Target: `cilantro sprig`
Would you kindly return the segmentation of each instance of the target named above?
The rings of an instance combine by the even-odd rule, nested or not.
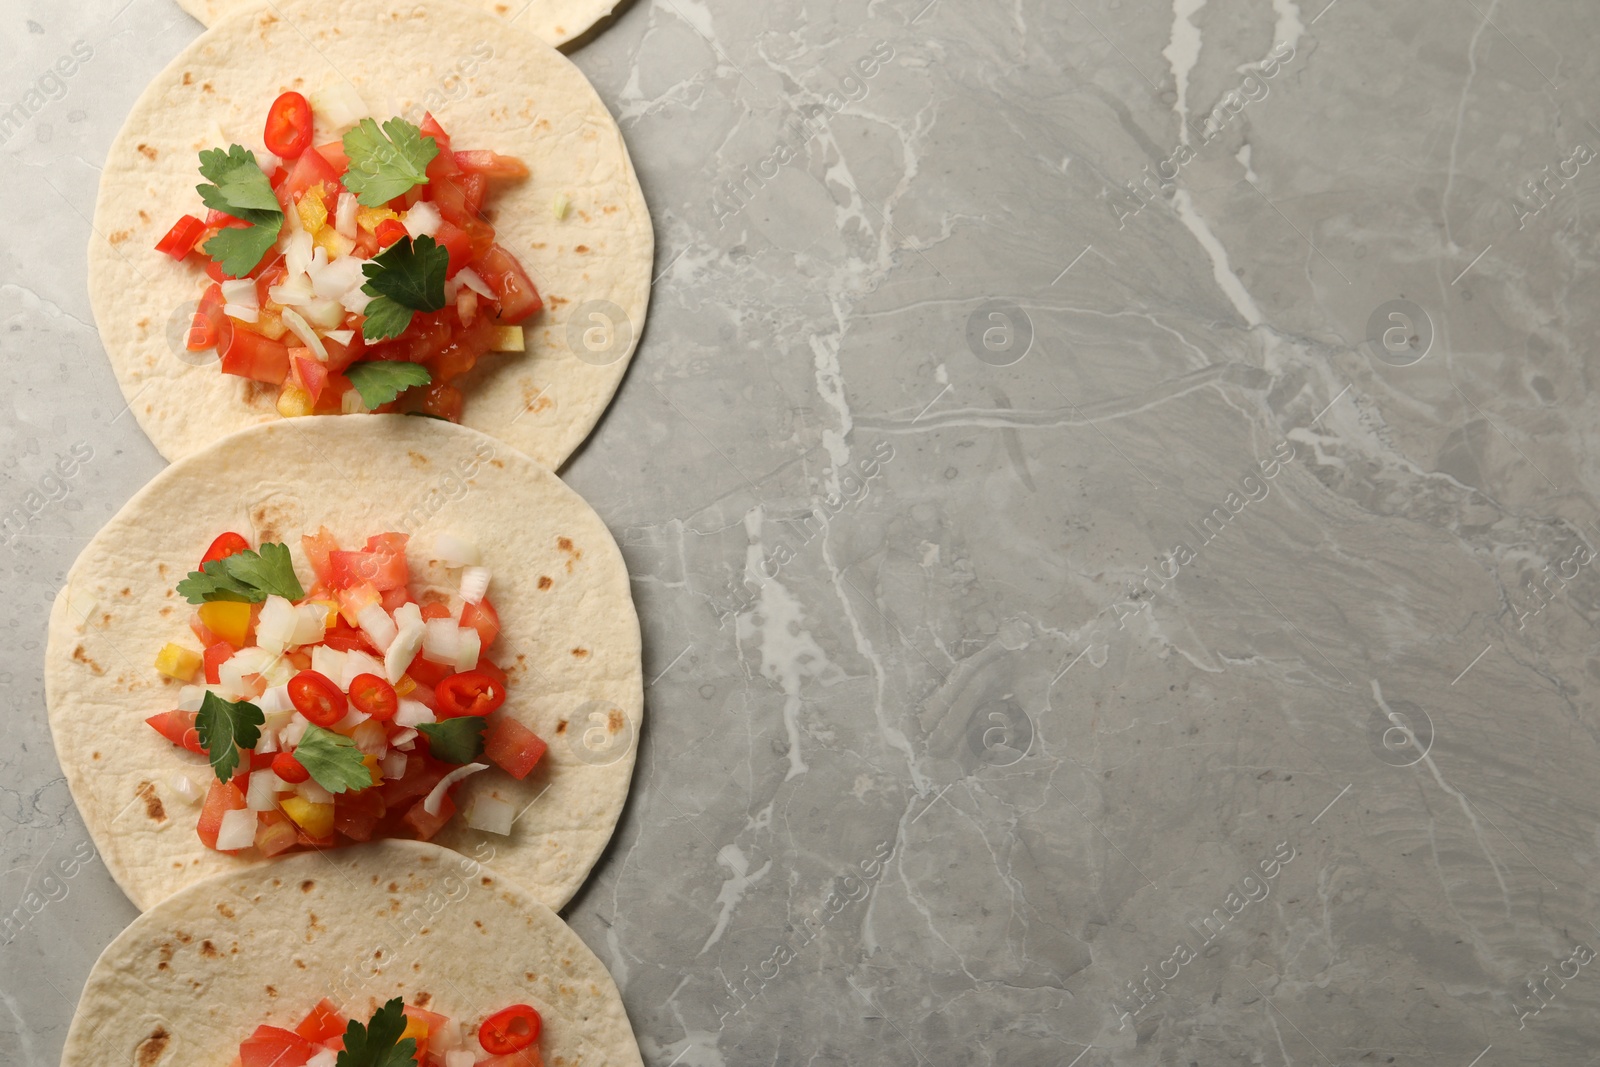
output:
[[[381,128],[370,116],[343,136],[342,141],[350,166],[343,179],[344,185],[357,196],[358,203],[367,207],[379,207],[417,185],[428,183],[426,168],[440,150],[434,138],[422,136],[418,127],[400,118],[389,119]]]
[[[474,762],[484,749],[483,735],[486,725],[486,718],[482,716],[458,716],[436,722],[419,724],[416,728],[428,738],[431,753],[435,757],[450,763],[463,764]]]
[[[244,228],[230,227],[221,230],[204,245],[203,249],[226,275],[237,278],[247,276],[275,244],[284,222],[282,209],[269,181],[250,150],[233,143],[228,149],[209,149],[200,152],[200,174],[210,182],[195,187],[207,206],[250,224]]]
[[[350,738],[314,725],[308,725],[294,751],[294,756],[320,786],[331,793],[340,794],[349,789],[364,789],[374,784],[371,773],[363,762],[363,756]]]
[[[413,1067],[416,1062],[416,1040],[412,1038],[401,1038],[407,1024],[402,998],[396,997],[391,999],[375,1012],[366,1026],[353,1019],[348,1023],[343,1042],[344,1048],[337,1054],[336,1067]]]
[[[260,728],[264,723],[264,715],[258,707],[246,701],[230,702],[207,690],[204,696],[195,723],[200,744],[206,751],[214,772],[220,781],[229,781],[240,761],[240,749],[253,749],[260,739]]]
[[[444,308],[446,275],[450,253],[431,236],[423,235],[414,239],[405,236],[361,266],[366,280],[361,291],[373,298],[364,310],[363,337],[370,341],[398,336],[408,327],[415,311],[432,312]]]
[[[294,569],[287,544],[267,542],[261,545],[259,552],[245,549],[219,560],[214,560],[204,564],[201,571],[192,572],[177,584],[176,591],[192,604],[220,601],[259,603],[265,601],[268,595],[278,595],[290,600],[299,600],[305,595]]]
[[[431,374],[423,365],[403,361],[369,361],[352,364],[346,371],[346,376],[361,396],[364,405],[369,411],[392,401],[406,389],[431,383]]]

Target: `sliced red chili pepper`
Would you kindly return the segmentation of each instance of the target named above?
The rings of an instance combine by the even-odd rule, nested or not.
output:
[[[438,712],[441,717],[482,716],[489,714],[504,703],[506,695],[505,686],[485,672],[474,670],[448,676],[435,687],[439,705]]]
[[[480,1026],[479,1035],[480,1045],[489,1053],[499,1055],[514,1053],[530,1046],[537,1040],[542,1028],[542,1019],[538,1011],[530,1005],[516,1004],[492,1015]]]
[[[166,254],[179,261],[183,260],[193,249],[196,243],[207,227],[203,221],[191,215],[183,215],[155,246],[156,251]]]
[[[229,531],[218,536],[212,543],[203,557],[201,563],[202,567],[207,563],[227,557],[250,548],[249,542],[240,534]]]
[[[310,145],[313,131],[312,109],[306,98],[298,92],[291,91],[281,94],[269,109],[264,130],[264,141],[266,149],[284,160],[298,157]]]
[[[281,780],[290,784],[298,784],[307,780],[310,776],[308,771],[291,752],[283,751],[273,755],[271,764],[272,772]]]
[[[330,727],[344,718],[347,712],[347,697],[332,681],[320,673],[312,670],[298,672],[288,683],[288,694],[295,708],[313,724],[325,728]]]
[[[398,709],[398,697],[394,688],[383,678],[369,673],[355,676],[350,685],[349,698],[358,710],[381,722],[392,720]]]
[[[386,248],[402,238],[408,236],[408,232],[403,224],[394,219],[386,219],[379,223],[375,233],[380,248]]]

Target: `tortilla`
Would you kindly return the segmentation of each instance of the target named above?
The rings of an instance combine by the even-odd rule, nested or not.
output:
[[[474,0],[475,5],[500,17],[510,19],[513,24],[532,33],[551,46],[561,46],[583,35],[621,5],[621,0]],[[207,26],[215,24],[219,19],[247,7],[260,6],[261,0],[178,0],[179,6]]]
[[[204,876],[273,860],[226,855],[204,847],[195,832],[199,809],[173,787],[174,773],[186,773],[202,790],[213,775],[204,758],[171,745],[143,720],[175,706],[178,684],[153,670],[154,655],[167,641],[197,647],[187,622],[195,609],[173,590],[220,532],[233,529],[251,542],[286,541],[304,585],[312,578],[299,538],[325,524],[345,546],[389,530],[407,534],[412,591],[453,590],[459,575],[428,559],[441,531],[478,544],[493,580],[489,591],[503,629],[487,655],[508,672],[506,711],[547,742],[550,750],[522,783],[495,768],[461,782],[456,796],[464,811],[475,790],[491,789],[523,811],[507,837],[470,829],[458,815],[434,840],[466,853],[488,842],[498,850],[497,867],[554,909],[567,903],[610,839],[629,787],[643,711],[640,633],[623,558],[604,524],[582,499],[532,460],[475,431],[428,418],[395,415],[344,415],[286,420],[240,432],[167,468],[131,499],[79,555],[52,607],[45,667],[46,697],[55,749],[72,795],[112,876],[141,910]]]
[[[395,995],[464,1024],[468,1048],[477,1051],[476,1028],[488,1015],[515,1003],[531,1004],[544,1019],[538,1048],[551,1067],[642,1067],[642,1060],[615,983],[594,954],[549,908],[487,867],[427,843],[390,841],[283,860],[271,870],[229,872],[195,883],[138,918],[102,952],[88,979],[67,1035],[62,1067],[136,1063],[144,1067],[236,1063],[239,1045],[260,1023],[291,1029],[324,997],[364,1023],[374,1009]]]
[[[123,393],[142,427],[165,458],[178,459],[245,425],[277,421],[276,388],[222,373],[213,355],[185,352],[184,336],[206,281],[203,254],[179,264],[153,247],[183,214],[205,214],[197,193],[199,150],[236,143],[259,151],[268,107],[289,88],[308,94],[348,84],[380,123],[396,115],[415,121],[432,110],[459,150],[482,149],[518,157],[532,169],[528,180],[495,183],[487,201],[499,243],[517,256],[545,298],[545,310],[525,323],[526,353],[487,353],[474,371],[455,382],[465,394],[464,423],[505,441],[555,470],[590,432],[620,383],[644,325],[654,245],[647,208],[618,126],[581,72],[551,46],[479,9],[451,3],[287,1],[224,19],[181,52],[141,95],[111,148],[102,174],[88,259],[89,288],[95,320]],[[319,117],[314,145],[338,137]],[[560,220],[554,205],[564,196],[570,207]]]

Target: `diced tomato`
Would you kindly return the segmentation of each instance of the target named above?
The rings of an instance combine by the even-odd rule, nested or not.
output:
[[[475,1062],[474,1067],[544,1067],[544,1063],[536,1045],[531,1045],[522,1050],[504,1055],[493,1056]]]
[[[191,215],[183,215],[155,246],[156,251],[166,254],[179,261],[183,260],[193,249],[196,243],[207,227],[201,220]]]
[[[303,1064],[316,1051],[309,1041],[295,1032],[263,1024],[239,1046],[241,1067],[283,1067],[290,1064]]]
[[[404,224],[395,219],[383,219],[374,232],[378,247],[383,250],[409,234]]]
[[[385,611],[392,613],[403,604],[413,602],[410,591],[403,585],[382,592],[381,603]]]
[[[349,379],[342,374],[330,373],[322,394],[315,406],[314,414],[337,414],[343,410],[343,397],[353,386]],[[324,344],[329,343],[324,338]]]
[[[195,723],[197,713],[193,711],[172,710],[155,714],[144,721],[169,741],[192,752],[203,755],[207,752],[200,743]]]
[[[226,558],[239,552],[249,550],[249,541],[239,534],[229,531],[218,536],[211,544],[201,560],[201,567],[210,562]]]
[[[199,303],[186,339],[186,349],[190,351],[201,351],[216,347],[221,337],[222,329],[227,320],[222,310],[225,302],[219,284],[212,283],[205,291]]]
[[[232,783],[212,780],[198,821],[197,832],[203,844],[208,848],[215,849],[223,815],[228,811],[245,809],[247,805],[243,792]]]
[[[437,715],[438,704],[435,686],[418,682],[413,678],[414,689],[405,694],[405,698],[416,701],[422,704]],[[413,663],[413,665],[423,663],[420,655]]]
[[[424,620],[450,618],[451,612],[448,604],[437,600],[431,600],[421,604],[421,616]]]
[[[474,669],[485,674],[503,686],[508,685],[508,677],[506,672],[480,654],[480,658]]]
[[[418,1040],[417,1048],[419,1055],[426,1054],[430,1041],[451,1021],[447,1017],[410,1004],[403,1004],[403,1011],[407,1018],[418,1022],[427,1027],[428,1038]]]
[[[480,649],[485,652],[492,646],[500,631],[500,622],[498,614],[487,595],[476,605],[468,604],[464,606],[461,621],[462,626],[477,628],[480,638]]]
[[[270,252],[256,272],[258,305],[265,307],[270,299],[270,289],[281,284],[287,276],[284,255]]]
[[[380,603],[380,593],[368,582],[363,581],[347,589],[338,589],[336,595],[340,604],[340,611],[345,621],[354,626],[358,625],[360,614],[367,606]]]
[[[329,582],[331,575],[329,563],[329,553],[340,549],[335,536],[323,525],[315,535],[302,535],[302,547],[308,561],[311,565],[318,581],[325,584]]]
[[[371,653],[379,652],[359,628],[350,625],[340,616],[334,625],[325,631],[323,643],[339,651],[347,651],[358,650]]]
[[[454,672],[452,668],[446,665],[437,664],[418,655],[407,669],[407,673],[416,681],[424,686],[435,687]]]
[[[220,684],[219,670],[222,663],[226,662],[234,653],[234,648],[225,641],[219,641],[205,648],[203,658],[205,679],[208,684]]]
[[[401,820],[403,826],[419,840],[428,841],[453,817],[457,810],[454,802],[448,792],[441,798],[437,814],[429,814],[424,807],[425,800],[416,800]]]
[[[464,405],[464,397],[460,389],[443,381],[434,381],[424,388],[422,398],[422,409],[425,413],[454,422],[458,422]]]
[[[266,150],[284,159],[297,158],[310,144],[313,131],[313,115],[311,106],[304,95],[294,91],[288,91],[281,94],[270,107],[266,120],[263,139]]]
[[[280,811],[266,811],[258,813],[258,823],[254,843],[258,851],[269,857],[282,853],[298,844],[298,833],[294,823]]]
[[[514,256],[499,245],[494,243],[479,259],[474,268],[497,297],[501,305],[500,321],[507,324],[518,324],[542,310],[543,304],[536,287]]]
[[[290,370],[288,347],[280,341],[274,341],[241,326],[234,326],[225,317],[219,349],[221,353],[221,368],[223,372],[274,385],[282,385]]]
[[[349,589],[363,582],[370,582],[375,589],[382,591],[404,587],[409,576],[406,558],[403,551],[386,550],[358,552],[338,551],[329,553],[330,585],[337,589]]]
[[[339,375],[361,356],[366,345],[358,327],[348,344],[327,337],[323,337],[323,343],[328,355],[326,362],[322,364],[329,376]]]
[[[349,791],[335,796],[334,829],[353,840],[363,842],[370,840],[380,820],[384,817],[387,809],[380,790],[367,788],[359,791]]]
[[[438,157],[451,156],[451,144],[449,136],[445,133],[440,125],[431,113],[426,113],[419,129],[420,135],[424,137],[431,137],[435,140],[438,150]]]
[[[325,998],[319,1002],[296,1028],[296,1033],[310,1041],[320,1044],[345,1033],[347,1028],[347,1021],[332,1002]]]
[[[292,359],[292,372],[294,381],[311,396],[313,403],[320,396],[328,377],[328,369],[318,361],[304,356],[294,355]]]
[[[322,183],[330,187],[336,187],[340,184],[339,173],[319,151],[301,152],[283,185],[279,190],[280,196],[292,197],[296,201],[314,185]],[[292,204],[285,209],[291,211]]]
[[[190,617],[189,626],[199,641],[202,647],[207,647],[224,639],[207,627],[197,612]]]
[[[506,156],[490,151],[474,150],[453,152],[456,167],[469,174],[478,174],[490,179],[517,179],[529,177],[529,169],[521,160],[514,157]]]
[[[472,259],[472,246],[470,237],[464,230],[447,221],[441,221],[435,235],[435,240],[447,250],[449,257],[446,273],[447,278],[454,277],[457,272],[468,265]]]
[[[400,778],[384,781],[379,788],[385,804],[392,809],[398,809],[405,801],[418,797],[425,797],[448,772],[436,762],[421,752],[409,753],[405,771]]]
[[[335,140],[328,143],[317,146],[316,150],[336,173],[341,177],[348,171],[349,165],[347,155],[341,140]],[[329,206],[330,214],[334,205],[330,202]]]
[[[435,383],[447,383],[471,371],[481,356],[492,348],[500,324],[490,315],[482,314],[474,317],[471,324],[459,327],[447,343],[426,361]],[[464,293],[472,292],[463,288]]]
[[[484,755],[517,780],[525,779],[547,751],[547,744],[530,730],[508,714],[501,714],[491,719],[484,733]]]

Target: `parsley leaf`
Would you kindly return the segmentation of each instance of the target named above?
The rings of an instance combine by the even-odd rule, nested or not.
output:
[[[402,999],[397,997],[390,1000],[375,1012],[366,1026],[352,1019],[348,1024],[343,1041],[344,1049],[337,1054],[336,1067],[413,1067],[416,1062],[416,1040],[412,1038],[400,1039],[407,1026]]]
[[[436,758],[450,763],[463,764],[473,762],[482,754],[484,745],[482,736],[486,726],[486,718],[482,716],[458,716],[436,722],[418,724],[417,729],[428,738],[431,754]]]
[[[224,558],[205,563],[201,571],[192,572],[177,584],[176,591],[192,604],[201,604],[210,601],[239,601],[251,603],[263,602],[270,595],[278,595],[290,600],[300,600],[305,594],[297,576],[286,544],[268,542],[261,545],[259,552],[246,549]]]
[[[265,716],[258,707],[246,701],[230,702],[207,690],[195,721],[200,743],[206,749],[212,767],[219,781],[229,781],[239,762],[241,748],[250,749],[258,743]]]
[[[375,298],[364,311],[363,336],[369,341],[398,336],[409,326],[413,311],[434,312],[445,306],[444,288],[450,253],[431,236],[423,235],[414,240],[409,237],[401,238],[387,249],[363,263],[362,269],[367,281],[361,288],[364,293]]]
[[[308,725],[298,744],[293,751],[295,757],[319,785],[331,793],[340,794],[349,789],[364,789],[374,784],[371,774],[362,761],[363,756],[350,738],[314,725]]]
[[[392,401],[405,389],[431,383],[431,374],[423,365],[403,361],[368,361],[351,364],[345,371],[346,376],[362,397],[363,404],[369,411]]]
[[[229,276],[242,277],[248,274],[274,245],[283,225],[282,209],[267,177],[261,169],[252,152],[236,144],[227,149],[211,149],[200,152],[200,173],[214,184],[203,184],[196,187],[205,205],[251,224],[244,228],[231,227],[221,230],[206,243],[202,250]]]
[[[343,182],[362,206],[377,207],[421,184],[427,184],[426,167],[438,155],[438,145],[432,137],[422,137],[418,127],[400,118],[393,118],[384,123],[381,132],[376,122],[368,116],[357,127],[344,134],[342,141],[349,163]]]

